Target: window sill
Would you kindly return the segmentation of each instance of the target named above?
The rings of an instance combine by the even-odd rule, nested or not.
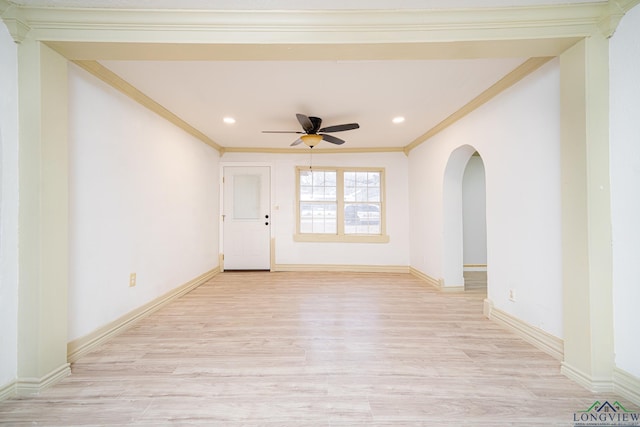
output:
[[[389,243],[389,235],[348,235],[326,234],[294,234],[294,241],[299,242],[330,242],[353,243]]]

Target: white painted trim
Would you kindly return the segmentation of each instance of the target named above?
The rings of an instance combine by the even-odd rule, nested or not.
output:
[[[424,281],[438,290],[440,290],[440,286],[441,287],[440,283],[442,279],[439,280],[432,277],[428,275],[413,267],[410,267],[410,273],[416,277]]]
[[[356,153],[360,154],[367,153],[379,153],[400,152],[404,152],[404,147],[385,147],[343,148],[321,148],[315,147],[313,151],[313,155],[320,154],[335,154]],[[222,147],[222,154],[229,153],[256,153],[279,154],[293,154],[298,155],[302,153],[305,148],[280,148],[258,147]]]
[[[72,341],[67,344],[67,357],[69,362],[72,363],[76,361],[81,357],[90,352],[109,339],[129,328],[139,321],[173,301],[201,285],[219,273],[221,270],[217,267],[209,271],[161,296],[146,304],[132,311],[110,323],[92,332],[85,336]]]
[[[516,317],[506,312],[494,307],[493,302],[489,299],[485,299],[483,309],[485,316],[494,321],[506,327],[514,332],[526,341],[558,360],[563,360],[564,356],[564,342],[563,340],[527,323]]]
[[[41,378],[18,378],[15,386],[16,394],[21,395],[27,395],[38,394],[42,391],[58,382],[70,374],[71,374],[70,363],[66,363]]]
[[[464,285],[460,286],[445,286],[443,278],[436,279],[418,270],[413,267],[410,267],[410,273],[426,282],[437,289],[438,291],[447,293],[454,292],[464,292]]]
[[[614,367],[613,374],[613,384],[615,393],[629,400],[640,407],[640,378],[634,376],[622,369]]]
[[[16,395],[17,393],[16,387],[17,383],[15,380],[1,387],[0,388],[0,402],[1,402]]]
[[[287,272],[350,272],[373,273],[400,273],[407,274],[410,272],[409,267],[405,266],[381,265],[349,265],[327,264],[274,264],[272,271]]]
[[[491,39],[516,39],[588,36],[601,29],[602,21],[614,21],[606,28],[609,33],[616,22],[610,18],[620,15],[618,11],[610,10],[606,2],[558,5],[484,8],[412,10],[169,10],[77,8],[72,7],[58,8],[18,5],[3,12],[3,19],[19,19],[30,31],[32,37],[39,40],[101,41],[120,41],[124,38],[165,42],[198,38],[204,42],[214,43],[227,42],[229,33],[236,33],[237,42],[250,43],[268,43],[288,41],[330,43],[337,39],[343,42],[365,42],[437,41]]]
[[[474,272],[486,272],[487,270],[487,264],[466,264],[464,265],[463,266],[463,271]]]
[[[492,309],[493,305],[492,301],[487,298],[485,298],[483,302],[483,315],[488,318],[490,318],[490,316]]]
[[[86,71],[132,99],[144,107],[157,114],[177,127],[215,149],[220,153],[222,152],[222,147],[202,132],[192,126],[174,113],[145,94],[113,72],[96,61],[71,61]]]
[[[410,267],[410,273],[415,276],[426,282],[438,290],[442,289],[441,288],[441,283],[444,281],[441,279],[436,279],[417,269],[413,267]]]
[[[408,156],[409,152],[445,129],[451,126],[469,114],[482,106],[529,75],[537,70],[552,59],[554,57],[532,57],[513,70],[473,99],[410,143],[404,147],[404,151]]]
[[[569,365],[563,361],[561,365],[561,373],[570,379],[584,387],[586,389],[594,393],[610,393],[614,392],[614,384],[611,378],[603,378],[597,379],[590,376],[576,368]]]
[[[463,292],[466,290],[465,289],[464,285],[457,285],[455,286],[441,286],[439,290],[442,292],[449,293]]]
[[[324,234],[302,233],[292,235],[295,242],[308,242],[323,243],[330,242],[353,243],[387,243],[391,240],[387,234],[375,235],[340,234]],[[299,206],[298,202],[297,206]]]

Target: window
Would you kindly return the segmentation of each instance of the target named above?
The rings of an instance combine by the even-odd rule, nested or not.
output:
[[[299,171],[299,233],[318,233],[337,234],[337,192],[336,171],[314,170],[316,171]]]
[[[374,168],[315,168],[311,170],[300,166],[297,170],[297,226],[296,241],[342,241],[365,242],[386,242],[384,216],[384,170]]]

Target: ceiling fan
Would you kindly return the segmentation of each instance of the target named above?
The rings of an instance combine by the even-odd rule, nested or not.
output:
[[[302,136],[292,143],[291,146],[295,146],[304,142],[308,147],[312,148],[323,140],[335,144],[340,145],[344,143],[345,141],[332,135],[327,134],[330,133],[358,129],[360,124],[356,123],[352,123],[330,126],[321,128],[322,119],[318,117],[309,117],[303,114],[298,113],[296,116],[298,121],[302,127],[304,131],[263,131],[263,133],[290,133],[301,134]]]

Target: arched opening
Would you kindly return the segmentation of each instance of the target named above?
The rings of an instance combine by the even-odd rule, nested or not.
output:
[[[465,145],[458,148],[451,153],[444,173],[443,190],[443,276],[442,289],[446,291],[465,291],[465,265],[467,266],[470,288],[486,287],[486,223],[484,165],[482,159],[475,148],[469,145]]]
[[[484,163],[479,153],[475,152],[469,159],[464,171],[462,184],[463,252],[463,270],[465,291],[476,291],[486,297],[487,274],[486,205],[486,187]]]

